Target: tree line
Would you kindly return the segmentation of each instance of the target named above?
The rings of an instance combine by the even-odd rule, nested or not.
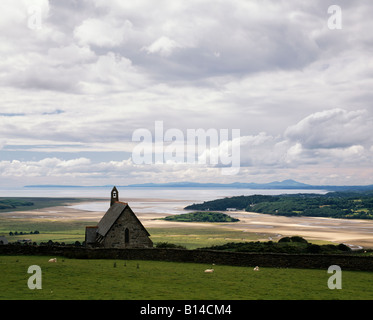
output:
[[[19,231],[21,232],[16,231],[14,232],[10,231],[9,234],[9,236],[23,235],[32,234],[39,234],[41,233],[37,230],[34,231],[26,232]]]
[[[29,201],[22,200],[18,199],[0,199],[0,210],[14,209],[20,206],[33,206],[34,204],[33,202]]]
[[[331,192],[324,195],[316,194],[269,195],[261,195],[239,196],[209,201],[199,204],[194,204],[184,208],[190,210],[213,210],[224,211],[228,208],[233,208],[250,212],[287,216],[302,216],[325,217],[339,218],[360,219],[373,219],[373,191],[365,192]]]

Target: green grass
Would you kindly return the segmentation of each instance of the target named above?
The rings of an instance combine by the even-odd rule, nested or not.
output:
[[[88,222],[86,221],[54,220],[30,218],[26,219],[12,218],[0,218],[0,235],[6,236],[9,242],[15,242],[22,239],[30,239],[36,243],[52,241],[65,242],[66,244],[75,243],[75,241],[83,242],[85,239],[85,227],[89,225],[97,225],[97,221]],[[206,223],[206,227],[198,227],[148,228],[153,243],[166,242],[184,246],[188,249],[193,249],[215,245],[222,245],[231,242],[235,242],[256,241],[260,240],[265,241],[270,237],[274,237],[274,234],[268,233],[257,233],[231,229],[223,226],[216,226],[212,223]],[[9,236],[9,231],[27,232],[34,231],[38,230],[41,234],[29,234],[13,236]],[[309,241],[313,243],[324,244],[331,242],[313,241]]]
[[[266,234],[260,233],[260,234],[248,232],[244,232],[240,230],[235,230],[224,227],[189,228],[176,227],[174,228],[148,228],[153,243],[166,242],[184,246],[188,249],[193,249],[215,245],[221,245],[229,242],[233,242],[256,241],[260,239],[266,239],[274,234]]]
[[[90,222],[84,221],[60,221],[44,219],[34,219],[0,218],[0,235],[5,235],[10,242],[15,242],[19,239],[30,239],[35,243],[46,242],[49,240],[68,243],[73,243],[76,241],[84,242],[85,236],[85,227],[91,225],[97,225],[97,221]],[[268,238],[272,234],[258,234],[229,229],[225,227],[210,227],[211,223],[207,223],[209,226],[197,228],[196,227],[154,228],[148,228],[151,238],[154,243],[161,242],[167,242],[185,246],[186,248],[191,249],[214,245],[220,245],[228,242],[237,241],[255,241]],[[38,230],[41,234],[30,234],[13,236],[9,236],[9,231],[27,232],[34,231]]]
[[[33,300],[80,300],[94,300],[98,299],[107,300],[165,300],[241,300],[262,299],[266,300],[333,299],[354,300],[373,299],[373,273],[363,272],[342,271],[342,290],[330,290],[327,285],[328,278],[332,275],[325,270],[317,270],[262,268],[256,273],[252,267],[239,267],[201,264],[148,261],[100,260],[82,260],[57,257],[57,263],[47,263],[50,257],[34,256],[0,256],[0,299]],[[42,273],[42,289],[30,290],[27,285],[27,281],[30,276],[27,272],[29,265],[37,265],[41,267]],[[204,269],[213,267],[214,273],[204,273]]]
[[[20,239],[30,239],[34,242],[40,243],[41,242],[46,242],[49,240],[68,243],[73,243],[77,241],[83,242],[85,238],[85,227],[88,225],[96,225],[98,222],[76,221],[72,221],[68,220],[64,221],[59,221],[44,219],[39,219],[31,218],[27,219],[11,218],[0,218],[0,235],[6,236],[9,242],[15,242]],[[10,231],[24,232],[28,233],[37,230],[41,233],[39,234],[29,234],[13,236],[9,236]]]

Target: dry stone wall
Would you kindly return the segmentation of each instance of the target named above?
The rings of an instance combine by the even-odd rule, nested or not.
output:
[[[0,254],[4,255],[35,255],[62,256],[70,258],[87,259],[112,259],[135,260],[147,260],[202,263],[210,264],[254,267],[256,266],[265,267],[326,269],[332,265],[338,265],[343,270],[373,271],[373,257],[369,256],[347,255],[334,255],[300,254],[254,253],[245,253],[225,252],[210,250],[161,249],[156,248],[140,249],[118,249],[73,247],[51,246],[13,245],[0,245]]]

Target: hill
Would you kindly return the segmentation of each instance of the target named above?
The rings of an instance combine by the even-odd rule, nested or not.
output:
[[[324,195],[316,194],[273,195],[258,195],[231,197],[209,201],[199,204],[193,204],[184,208],[188,210],[211,210],[224,211],[228,208],[234,208],[245,211],[286,216],[303,216],[324,217],[358,219],[373,219],[373,191],[365,192],[331,192]]]
[[[293,188],[312,188],[312,186],[289,179],[280,182],[276,181],[268,183],[261,184],[255,183],[245,183],[237,182],[225,184],[219,183],[209,183],[187,182],[181,182],[159,183],[155,183],[133,184],[127,186],[129,187],[189,187],[212,188],[241,188],[260,189],[262,188],[267,189],[288,188],[292,189]]]
[[[136,187],[145,188],[222,188],[255,189],[294,189],[317,190],[342,191],[349,191],[358,190],[362,191],[367,190],[373,190],[373,185],[349,186],[316,185],[311,185],[299,182],[291,179],[280,181],[275,181],[267,183],[242,182],[226,183],[204,183],[183,181],[179,182],[157,183],[147,183],[123,185],[117,185],[117,187],[126,188],[138,188]],[[80,188],[84,187],[91,188],[114,187],[112,185],[98,186],[61,185],[28,185],[24,188]]]

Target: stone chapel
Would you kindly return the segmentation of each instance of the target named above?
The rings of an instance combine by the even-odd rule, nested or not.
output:
[[[86,227],[85,238],[86,246],[110,248],[146,248],[153,247],[153,243],[150,238],[150,235],[127,203],[119,201],[119,194],[117,189],[115,186],[111,192],[110,207],[100,221],[97,226],[92,227],[88,226]]]

